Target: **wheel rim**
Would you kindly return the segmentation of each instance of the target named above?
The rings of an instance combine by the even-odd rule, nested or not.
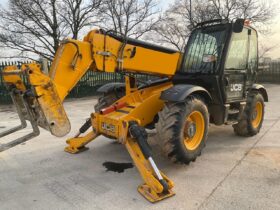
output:
[[[200,144],[203,138],[204,134],[205,127],[205,123],[204,118],[202,113],[198,111],[194,111],[187,117],[184,129],[184,141],[185,147],[189,150],[194,150],[199,147]]]
[[[253,113],[252,122],[253,127],[256,128],[259,126],[262,120],[263,112],[263,106],[261,102],[257,102],[256,105],[256,106]]]

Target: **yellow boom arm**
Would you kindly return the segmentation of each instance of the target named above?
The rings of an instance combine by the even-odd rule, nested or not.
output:
[[[38,126],[50,131],[54,135],[60,137],[70,132],[70,123],[62,105],[65,98],[85,73],[89,70],[100,72],[109,72],[136,73],[149,74],[158,76],[171,77],[175,74],[180,57],[180,53],[172,50],[138,41],[125,38],[111,34],[107,34],[99,30],[93,30],[81,41],[68,39],[63,41],[56,54],[48,76],[42,73],[38,64],[23,65],[19,71],[14,67],[8,67],[3,72],[4,80],[16,106],[22,125],[5,132],[0,137],[9,134],[26,126],[25,120],[29,120],[34,130],[32,134],[16,140],[9,144],[0,146],[0,152],[25,141],[39,134]],[[147,135],[144,127],[153,121],[158,112],[163,108],[164,103],[160,98],[161,92],[172,86],[171,82],[165,82],[139,90],[136,85],[135,80],[126,76],[126,95],[116,102],[103,113],[92,113],[90,118],[84,126],[93,130],[81,138],[80,133],[67,141],[68,146],[64,150],[70,153],[76,153],[82,151],[84,146],[101,134],[115,139],[125,145],[144,181],[143,185],[139,186],[138,191],[152,203],[174,195],[171,189],[173,184],[157,167],[147,145]],[[22,77],[26,77],[29,84],[24,84]]]
[[[95,30],[88,33],[88,34],[83,41],[71,40],[65,40],[60,47],[57,52],[50,71],[50,76],[57,88],[57,91],[62,101],[67,96],[69,92],[78,82],[85,73],[89,70],[104,72],[132,72],[163,76],[170,76],[174,75],[177,68],[178,61],[180,56],[179,52],[174,51],[162,48],[154,49],[149,45],[142,43],[138,41],[137,46],[132,44],[126,44],[116,39],[121,37],[107,35],[98,30]]]
[[[33,64],[23,65],[21,70],[16,70],[16,67],[8,67],[3,71],[4,79],[8,87],[19,87],[23,93],[26,89],[20,77],[14,74],[20,73],[24,75],[30,83],[35,99],[28,103],[35,107],[35,115],[38,120],[38,125],[43,128],[48,130],[54,135],[60,137],[66,135],[70,130],[70,124],[62,104],[65,98],[82,77],[88,70],[103,72],[128,72],[143,73],[162,76],[172,76],[176,71],[180,53],[175,51],[160,47],[153,46],[143,42],[127,40],[119,40],[122,38],[115,35],[106,34],[99,30],[93,30],[81,41],[68,39],[63,41],[56,54],[48,76],[42,73],[39,65]],[[19,100],[16,95],[15,100]]]

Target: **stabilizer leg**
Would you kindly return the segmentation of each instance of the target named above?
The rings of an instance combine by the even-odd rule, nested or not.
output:
[[[173,182],[158,169],[153,159],[149,148],[146,142],[147,138],[147,135],[145,135],[145,129],[141,127],[136,124],[130,124],[130,132],[133,138],[128,138],[125,145],[136,166],[142,177],[145,183],[138,187],[138,192],[144,196],[148,200],[153,203],[175,195],[175,193],[171,190],[174,186]]]
[[[65,147],[65,151],[72,154],[76,154],[84,151],[88,149],[84,146],[95,139],[98,135],[98,134],[93,131],[90,131],[86,136],[82,137],[78,137],[70,139],[69,139],[65,142],[70,146]]]
[[[94,129],[86,135],[83,137],[79,137],[80,135],[81,134],[86,132],[91,126],[91,118],[89,118],[83,125],[79,130],[79,131],[75,137],[71,139],[69,139],[65,142],[70,146],[65,147],[65,151],[69,153],[74,154],[82,152],[88,149],[88,148],[85,147],[85,145],[92,141],[99,135],[97,131]]]

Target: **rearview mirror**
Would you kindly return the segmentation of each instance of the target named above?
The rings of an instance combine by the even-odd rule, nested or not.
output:
[[[233,32],[237,33],[241,33],[243,31],[245,19],[237,19],[233,25]]]

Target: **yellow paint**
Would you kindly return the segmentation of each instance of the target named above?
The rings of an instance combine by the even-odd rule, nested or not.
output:
[[[108,131],[102,128],[102,123],[99,123],[98,130],[106,135],[114,138],[121,139],[120,142],[123,142],[123,138],[126,138],[127,133],[126,129],[122,130],[125,124],[127,129],[127,122],[132,121],[136,121],[140,126],[144,126],[152,122],[157,113],[162,109],[164,105],[163,101],[159,99],[161,92],[171,87],[172,87],[172,83],[168,82],[163,84],[135,91],[121,98],[118,102],[125,102],[129,107],[124,108],[120,109],[129,113],[125,113],[116,111],[105,115],[95,114],[99,116],[98,117],[99,121],[105,123],[109,125],[113,125],[116,127],[115,132]]]
[[[170,76],[174,75],[177,69],[178,62],[181,55],[180,52],[170,54],[157,51],[149,49],[143,47],[135,46],[127,44],[124,49],[123,70],[127,72],[145,73],[155,75],[165,75]],[[121,42],[109,36],[102,34],[95,30],[88,33],[84,40],[92,43],[92,50],[97,69],[100,71],[112,72],[116,72],[118,65],[117,61],[118,53],[119,49],[122,44]],[[99,54],[102,52],[109,52],[112,54],[109,56],[104,56]],[[134,47],[136,47],[136,54],[132,59],[131,57]]]
[[[78,153],[87,144],[99,135],[108,136],[115,139],[119,142],[125,145],[128,151],[144,181],[144,184],[138,187],[138,190],[145,198],[151,202],[156,202],[174,195],[171,189],[173,188],[174,184],[169,178],[162,173],[162,175],[169,187],[168,192],[163,192],[163,187],[157,179],[149,162],[144,157],[136,141],[130,137],[128,130],[128,121],[137,121],[139,125],[144,126],[152,122],[156,114],[163,108],[164,104],[159,98],[162,91],[172,86],[172,83],[165,83],[160,85],[143,89],[144,90],[136,90],[120,99],[119,102],[125,102],[129,106],[121,109],[123,111],[127,111],[127,113],[115,111],[111,113],[104,115],[96,113],[92,114],[91,118],[94,131],[83,137],[73,138],[67,141],[68,146],[64,150],[71,153]],[[112,130],[108,130],[104,128],[104,124],[109,125],[110,128],[115,128]]]
[[[59,48],[56,54],[50,70],[49,75],[56,87],[59,96],[62,102],[65,98],[82,77],[90,68],[93,62],[92,54],[91,49],[91,45],[90,43],[74,40],[66,40]]]
[[[83,137],[80,137],[69,139],[65,142],[70,146],[65,147],[65,149],[64,150],[69,153],[74,154],[78,153],[84,146],[96,138],[99,135],[96,132],[92,131]]]
[[[118,59],[118,52],[122,43],[95,30],[90,32],[82,41],[73,40],[69,39],[64,41],[57,51],[48,76],[42,73],[38,64],[28,64],[23,66],[21,70],[26,73],[35,96],[30,98],[30,106],[34,107],[33,111],[38,121],[38,125],[43,128],[50,131],[53,135],[60,136],[66,135],[70,130],[70,124],[62,104],[64,99],[87,71],[90,70],[98,72],[115,72],[122,71],[132,73],[143,73],[160,76],[171,77],[175,74],[181,55],[179,52],[171,53],[166,53],[131,45],[125,45],[123,56]],[[125,145],[145,183],[139,187],[138,191],[150,201],[155,202],[174,195],[171,189],[174,183],[163,174],[162,175],[169,187],[167,191],[163,193],[163,187],[157,179],[149,162],[144,157],[137,143],[131,137],[128,131],[128,125],[130,121],[135,121],[141,126],[145,126],[152,122],[157,114],[163,107],[164,103],[160,98],[161,92],[173,86],[172,83],[168,82],[155,86],[142,89],[138,89],[131,81],[131,77],[126,77],[126,95],[117,102],[125,102],[128,106],[121,109],[105,115],[94,113],[91,116],[93,130],[83,137],[72,138],[66,141],[68,145],[64,150],[70,153],[78,153],[87,144],[93,140],[99,135],[108,136],[115,139]],[[13,84],[18,89],[23,91],[27,90],[25,86],[18,75],[14,76],[4,76],[5,82],[9,85]],[[15,70],[15,67],[8,67],[5,71]],[[136,54],[132,56],[134,50]]]
[[[37,116],[38,120],[40,119],[41,123],[39,125],[49,131],[54,135],[58,137],[62,137],[69,133],[71,129],[70,123],[63,106],[52,80],[46,75],[42,73],[40,69],[40,65],[34,64],[30,64],[25,66],[24,65],[24,69],[27,73],[29,78],[30,84],[33,88],[37,97],[31,103],[38,109],[40,109],[39,116]]]
[[[205,123],[204,118],[202,113],[198,111],[195,111],[191,113],[187,118],[184,131],[184,141],[185,147],[189,150],[194,150],[198,148],[201,143],[202,139],[203,139],[205,127]],[[192,124],[193,123],[195,125],[196,129],[194,135],[195,136],[190,137],[187,135],[187,131],[190,124]]]
[[[14,84],[18,90],[25,91],[26,89],[24,84],[20,76],[18,75],[4,75],[3,77],[5,82],[8,84]],[[5,72],[7,73],[17,71],[17,67],[15,66],[8,66],[6,67],[5,67],[3,71],[5,74]],[[24,72],[22,71],[21,71],[22,73]]]
[[[167,178],[161,171],[161,173],[163,176],[168,185],[169,189],[167,192],[163,192],[163,188],[159,181],[155,178],[155,175],[152,168],[150,164],[144,157],[138,145],[133,138],[128,138],[126,143],[125,145],[138,170],[142,177],[145,183],[144,184],[139,186],[138,189],[139,193],[141,193],[145,198],[151,202],[156,202],[174,195],[174,193],[171,189],[174,185],[172,181]]]
[[[59,48],[56,54],[49,73],[49,77],[55,87],[60,100],[63,101],[72,89],[78,82],[85,73],[89,70],[97,71],[114,72],[118,71],[117,53],[122,43],[112,37],[103,35],[98,31],[91,31],[84,39],[84,41],[73,40],[69,39],[64,41]],[[127,44],[124,51],[122,70],[128,72],[145,73],[153,75],[166,76],[173,76],[176,72],[179,60],[181,56],[181,52],[172,53],[170,54]],[[4,81],[16,84],[21,81],[18,76],[5,76]],[[25,68],[34,68],[34,64],[27,64],[22,67]],[[135,46],[136,48],[136,53],[134,57],[131,57],[131,53]],[[5,71],[12,69],[16,69],[16,67],[7,67]],[[41,76],[44,77],[44,74],[37,70],[37,75],[41,73]],[[101,54],[105,52],[109,53],[108,56]],[[105,41],[106,39],[106,46],[104,51]],[[22,87],[16,86],[19,88],[24,88]]]
[[[253,119],[252,120],[252,124],[254,128],[257,128],[260,124],[262,120],[263,114],[263,107],[262,103],[258,101],[256,104],[256,106],[254,112],[255,112],[254,115],[255,115]]]

